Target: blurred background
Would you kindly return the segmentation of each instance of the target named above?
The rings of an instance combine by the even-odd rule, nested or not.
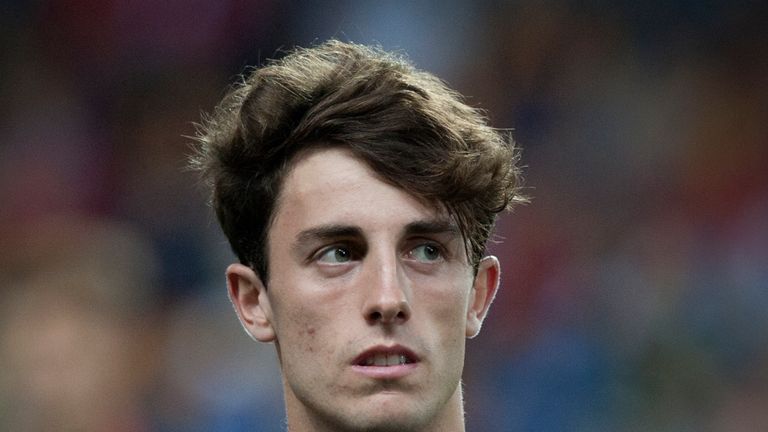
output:
[[[199,113],[211,110],[238,75],[296,45],[305,46],[333,37],[402,50],[421,68],[434,72],[488,113],[494,127],[512,128],[521,147],[532,203],[499,220],[497,241],[490,247],[503,261],[503,285],[481,335],[469,342],[465,384],[468,431],[768,431],[768,7],[759,1],[361,1],[323,2],[291,1],[5,0],[0,7],[0,429],[11,431],[278,431],[283,427],[282,396],[273,346],[254,344],[241,330],[226,297],[224,268],[233,259],[196,176],[183,168]]]

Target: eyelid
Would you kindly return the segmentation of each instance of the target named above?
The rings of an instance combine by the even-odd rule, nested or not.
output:
[[[321,247],[317,249],[310,255],[309,260],[312,261],[318,261],[324,256],[331,251],[340,248],[344,248],[344,245],[336,243],[335,244],[327,245]]]
[[[439,258],[434,262],[448,260],[450,257],[450,252],[448,248],[441,242],[428,238],[417,238],[410,242],[406,252],[406,256],[411,257],[415,249],[425,246],[429,246],[433,247],[437,249],[439,253]]]
[[[339,263],[335,263],[328,261],[321,261],[322,258],[328,253],[337,249],[344,249],[348,251],[350,256],[349,261],[359,260],[362,255],[354,245],[348,242],[336,242],[329,244],[327,244],[317,249],[308,257],[307,262],[320,262],[326,264],[344,264],[344,262]]]

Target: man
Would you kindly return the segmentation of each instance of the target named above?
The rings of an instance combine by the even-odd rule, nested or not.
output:
[[[415,69],[402,58],[373,48],[331,40],[315,48],[298,50],[256,71],[228,95],[200,128],[198,151],[192,161],[212,187],[212,201],[222,227],[240,262],[226,269],[229,294],[244,328],[255,340],[275,343],[282,374],[289,431],[464,431],[461,380],[466,339],[477,334],[499,285],[499,265],[496,257],[482,257],[497,214],[520,201],[517,156],[511,143],[487,125],[483,116],[432,75]]]

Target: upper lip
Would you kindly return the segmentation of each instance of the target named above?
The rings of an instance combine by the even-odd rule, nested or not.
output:
[[[354,358],[352,362],[353,365],[365,365],[366,360],[371,356],[380,355],[404,355],[408,363],[414,363],[419,361],[419,357],[410,349],[404,346],[397,344],[394,345],[378,345],[367,349]]]

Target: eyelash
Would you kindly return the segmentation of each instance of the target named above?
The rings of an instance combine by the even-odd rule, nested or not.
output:
[[[309,261],[320,262],[324,256],[330,252],[337,250],[346,250],[349,255],[348,261],[358,260],[365,255],[365,251],[361,252],[358,248],[353,245],[342,243],[336,243],[321,248],[311,255]],[[415,239],[414,241],[409,243],[413,245],[408,247],[406,254],[409,257],[417,248],[424,247],[431,247],[436,249],[439,256],[435,261],[448,260],[449,256],[447,249],[441,244],[433,240],[421,239]]]
[[[419,241],[416,245],[408,249],[408,253],[409,255],[419,248],[423,247],[427,247],[434,248],[439,256],[434,261],[448,260],[448,254],[446,248],[442,244],[432,241]]]
[[[324,256],[330,252],[338,250],[345,250],[349,255],[349,261],[356,260],[360,258],[362,254],[358,252],[354,246],[347,244],[341,243],[337,243],[322,247],[310,256],[310,261],[320,262]]]

